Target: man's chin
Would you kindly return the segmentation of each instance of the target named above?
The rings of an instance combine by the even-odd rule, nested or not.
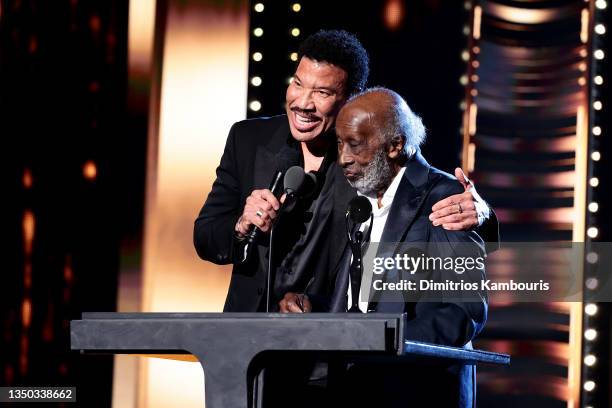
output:
[[[320,131],[316,128],[307,132],[301,131],[292,126],[290,130],[293,137],[296,141],[301,142],[309,142],[316,139],[322,132]]]

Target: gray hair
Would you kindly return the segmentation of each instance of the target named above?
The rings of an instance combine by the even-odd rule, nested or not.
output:
[[[420,117],[412,111],[404,99],[397,93],[387,88],[381,87],[372,87],[353,97],[350,100],[373,93],[383,93],[393,99],[395,103],[391,104],[389,112],[389,120],[383,122],[383,126],[380,130],[384,138],[385,144],[389,145],[392,141],[401,139],[404,143],[404,147],[407,157],[411,156],[425,140],[426,136],[426,130]]]

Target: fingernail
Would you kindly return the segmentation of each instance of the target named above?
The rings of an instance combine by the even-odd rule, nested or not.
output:
[[[440,225],[438,224],[440,223],[436,220],[437,221],[433,221],[433,225],[436,226]]]

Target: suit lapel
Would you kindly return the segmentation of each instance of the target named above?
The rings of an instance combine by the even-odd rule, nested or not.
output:
[[[382,248],[391,243],[400,243],[405,240],[416,218],[423,210],[423,206],[431,190],[435,185],[440,175],[430,173],[430,167],[418,150],[407,163],[405,172],[395,195],[387,219],[380,242],[385,244],[379,247],[376,256],[388,256]],[[406,304],[399,302],[386,302],[380,298],[380,292],[376,292],[368,307],[368,311],[387,312],[400,312],[404,310]],[[392,253],[397,252],[397,247]]]
[[[400,242],[405,238],[417,215],[420,211],[425,199],[434,183],[433,180],[429,180],[429,172],[430,166],[421,155],[418,151],[408,162],[403,176],[392,203],[383,232],[382,236],[380,241],[385,243]]]
[[[293,140],[290,136],[288,121],[284,121],[282,125],[277,128],[270,138],[269,142],[264,145],[259,145],[257,148],[254,167],[254,189],[268,188],[276,170],[278,160],[277,158],[283,146]]]

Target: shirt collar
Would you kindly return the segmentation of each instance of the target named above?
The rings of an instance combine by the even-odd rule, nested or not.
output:
[[[376,197],[372,197],[364,195],[370,202],[374,213],[375,214],[384,210],[388,210],[393,200],[405,171],[406,167],[405,166],[400,169],[387,189],[383,195],[381,202],[382,202],[382,206],[379,210],[378,205],[378,201]],[[363,194],[358,191],[357,190],[357,194],[361,196]]]

